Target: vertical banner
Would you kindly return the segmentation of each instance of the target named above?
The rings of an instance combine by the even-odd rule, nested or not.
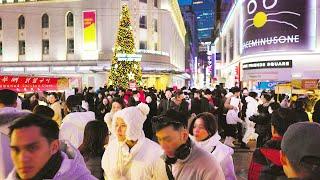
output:
[[[96,30],[96,11],[84,11],[83,14],[83,49],[87,51],[97,50]]]

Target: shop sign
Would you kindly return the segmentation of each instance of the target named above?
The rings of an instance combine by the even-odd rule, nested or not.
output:
[[[319,83],[320,81],[317,79],[306,79],[302,80],[293,80],[292,79],[291,84],[294,89],[304,89],[308,90],[313,89],[318,89]]]
[[[315,43],[314,39],[315,33],[314,23],[315,17],[315,0],[290,0],[289,4],[287,0],[244,0],[242,6],[241,22],[240,39],[241,44],[240,49],[242,55],[256,54],[260,52],[281,51],[286,51],[309,50],[314,48]]]
[[[302,80],[302,88],[305,89],[317,89],[318,87],[318,80],[316,79],[307,79],[309,80],[305,79],[307,80]]]
[[[254,69],[259,69],[276,68],[292,68],[292,60],[279,60],[275,61],[264,61],[256,62],[244,63],[242,67],[243,67],[243,70]]]
[[[258,85],[255,87],[258,89],[269,89],[273,90],[278,83],[276,82],[258,82]]]
[[[135,61],[140,62],[142,58],[142,55],[138,54],[117,54],[116,56],[118,59],[118,61]]]
[[[39,77],[19,76],[12,76],[0,75],[0,89],[10,89],[17,92],[33,92],[48,91],[52,91],[63,90],[69,87],[69,83],[67,78],[59,78],[43,77]]]

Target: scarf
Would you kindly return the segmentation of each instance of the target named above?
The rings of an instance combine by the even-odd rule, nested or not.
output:
[[[44,167],[31,179],[34,180],[51,179],[53,179],[56,174],[59,170],[61,166],[63,159],[63,158],[60,151],[59,151],[51,157]],[[17,175],[18,179],[21,179],[18,174]]]

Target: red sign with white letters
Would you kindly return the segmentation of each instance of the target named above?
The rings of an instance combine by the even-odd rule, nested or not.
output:
[[[0,75],[0,89],[9,89],[18,92],[33,92],[48,91],[52,90],[53,91],[58,89],[58,82],[59,78],[43,77],[39,77],[19,76],[12,76]]]

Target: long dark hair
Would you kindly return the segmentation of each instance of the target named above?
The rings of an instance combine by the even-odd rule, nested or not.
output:
[[[104,121],[100,121],[94,120],[96,121],[91,121],[86,125],[84,133],[84,137],[82,145],[79,148],[80,153],[82,154],[85,159],[92,157],[102,157],[104,150],[105,140],[108,135],[109,132],[107,126]]]

